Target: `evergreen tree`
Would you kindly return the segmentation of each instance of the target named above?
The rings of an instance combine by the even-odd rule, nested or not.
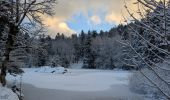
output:
[[[95,61],[95,55],[91,48],[91,38],[89,33],[88,36],[86,38],[84,46],[84,57],[83,64],[84,62],[83,68],[87,68],[94,69],[96,68]]]
[[[98,37],[96,36],[98,35],[97,31],[92,31],[92,38]]]
[[[79,39],[80,37],[79,49],[78,48],[79,51],[78,52],[80,53],[80,57],[83,58],[84,56],[84,50],[85,40],[86,36],[83,30],[82,29]],[[78,45],[77,44],[77,46],[78,46]]]
[[[43,34],[42,37],[41,36],[39,41],[41,41],[39,43],[40,47],[37,52],[37,58],[38,56],[37,60],[38,59],[37,65],[40,66],[45,66],[48,56],[47,57],[48,54],[46,48],[45,37]]]
[[[81,51],[80,44],[76,42],[75,44],[74,42],[74,58],[75,62],[78,62],[80,59],[81,54],[82,55]]]
[[[100,30],[100,34],[99,32],[100,37],[103,37],[104,34],[103,30]]]
[[[57,33],[55,37],[55,40],[59,39],[60,35],[60,33]]]
[[[45,39],[45,41],[46,47],[45,47],[47,51],[49,56],[52,55],[54,55],[54,52],[52,48],[52,38],[49,36],[48,35]]]

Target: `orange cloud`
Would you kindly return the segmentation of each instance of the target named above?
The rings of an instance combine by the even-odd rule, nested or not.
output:
[[[66,23],[61,19],[56,17],[45,17],[43,18],[44,20],[44,24],[48,26],[48,34],[53,37],[55,37],[55,35],[59,32],[60,33],[64,33],[64,35],[69,36],[70,36],[76,32],[68,27],[70,26],[66,25],[68,24]]]

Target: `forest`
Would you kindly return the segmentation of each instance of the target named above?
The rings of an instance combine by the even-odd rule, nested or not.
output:
[[[68,68],[69,68],[71,64],[76,63],[83,63],[83,68],[94,69],[112,69],[116,68],[123,69],[135,69],[135,66],[132,66],[129,64],[124,63],[123,58],[125,55],[124,49],[120,43],[119,44],[118,40],[122,40],[129,37],[125,36],[127,35],[127,26],[121,25],[117,27],[112,28],[109,32],[105,32],[101,30],[100,32],[94,31],[88,31],[88,34],[83,31],[78,35],[74,34],[70,37],[67,37],[62,34],[58,33],[57,34],[54,39],[49,36],[45,36],[44,34],[41,35],[39,39],[34,39],[35,42],[37,42],[36,46],[39,46],[38,50],[32,49],[34,50],[28,50],[28,51],[23,60],[24,66],[27,67],[36,66],[34,67],[43,66],[54,66],[52,67],[58,66],[62,66]],[[25,35],[26,39],[29,41],[31,38],[27,35]]]

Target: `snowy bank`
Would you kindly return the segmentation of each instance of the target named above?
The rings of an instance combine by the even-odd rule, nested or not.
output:
[[[5,87],[2,87],[0,83],[0,100],[19,100],[18,97],[12,90]]]

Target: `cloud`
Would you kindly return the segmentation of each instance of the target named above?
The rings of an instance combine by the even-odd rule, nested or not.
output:
[[[99,16],[95,15],[90,18],[90,19],[93,23],[97,25],[97,24],[101,24],[101,20]]]
[[[113,13],[109,14],[108,13],[105,17],[105,21],[111,24],[116,24],[116,25],[120,24],[122,20],[122,16],[121,15],[117,15]]]
[[[68,27],[68,25],[64,22],[60,22],[62,23],[58,23],[60,24],[58,25],[60,29],[66,30],[65,31],[65,33],[71,33],[71,34],[67,34],[68,36],[74,33],[76,32],[74,31]]]
[[[66,25],[68,24],[66,23],[61,19],[56,17],[48,17],[50,16],[42,18],[44,19],[44,23],[48,28],[48,34],[53,37],[55,37],[55,36],[59,31],[59,33],[63,33],[67,36],[70,36],[76,32],[68,27],[70,26]]]
[[[46,17],[44,20],[44,21],[48,26],[49,24],[49,34],[54,36],[57,32],[64,33],[68,36],[74,32],[75,32],[74,29],[71,29],[70,26],[68,26],[67,22],[73,20],[73,22],[76,20],[80,20],[78,19],[72,19],[74,15],[75,15],[78,13],[83,13],[84,16],[89,17],[87,21],[88,22],[90,21],[94,23],[94,25],[102,24],[103,22],[104,21],[109,23],[114,26],[114,24],[118,24],[121,22],[123,22],[122,17],[121,11],[122,11],[124,16],[127,17],[128,17],[128,15],[123,6],[124,6],[124,0],[57,0],[58,2],[56,5],[55,9],[54,7],[55,13],[56,14],[52,17]],[[138,8],[132,3],[137,0],[126,0],[128,6],[131,11],[134,11]],[[104,13],[104,15],[100,16],[103,11]],[[90,13],[92,15],[89,15],[89,11]],[[104,19],[103,17],[104,16]],[[102,27],[101,28],[102,30]]]

